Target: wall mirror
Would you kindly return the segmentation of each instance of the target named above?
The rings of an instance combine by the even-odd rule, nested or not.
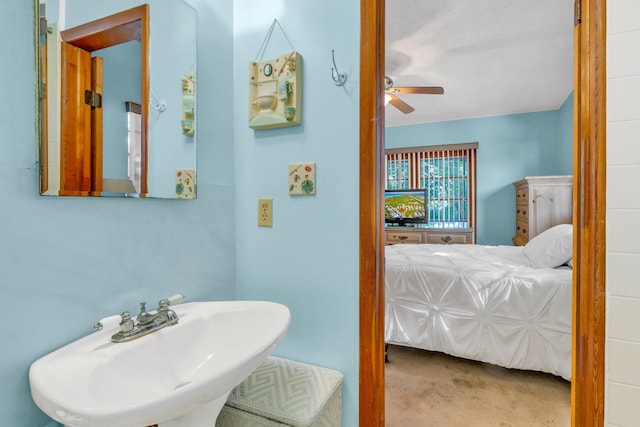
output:
[[[196,99],[197,11],[184,0],[165,0],[148,4],[132,0],[38,0],[37,5],[39,12],[37,54],[38,59],[40,194],[50,196],[92,196],[174,198],[196,198]]]

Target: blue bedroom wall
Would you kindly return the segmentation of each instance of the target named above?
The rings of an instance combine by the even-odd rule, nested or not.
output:
[[[559,163],[557,167],[559,175],[568,175],[573,174],[573,155],[574,111],[574,98],[572,91],[558,111],[559,121],[559,142],[557,148],[557,156],[556,158]],[[570,144],[566,142],[570,140]]]
[[[359,116],[359,1],[296,2],[277,0],[265,3],[248,0],[234,0],[234,119],[237,232],[237,285],[239,298],[273,300],[286,304],[292,312],[292,323],[286,336],[274,351],[276,355],[339,370],[345,375],[343,390],[343,426],[356,426],[358,421],[358,240],[359,216],[358,212]],[[263,58],[274,58],[293,49],[286,38],[302,56],[303,104],[302,125],[289,128],[255,131],[248,127],[248,63],[254,60],[274,18],[278,19],[287,36],[276,26]],[[317,168],[317,193],[312,196],[288,196],[288,164],[315,161]],[[258,198],[273,198],[273,227],[257,227]],[[336,87],[331,78],[331,49],[335,51],[337,66],[350,77],[344,87]]]
[[[233,99],[231,85],[217,85],[217,79],[201,79],[198,89],[200,120],[198,130],[198,199],[194,201],[175,200],[51,197],[39,197],[35,129],[35,74],[34,70],[33,3],[28,1],[1,1],[0,6],[0,92],[0,222],[0,286],[3,296],[3,319],[0,330],[4,343],[0,363],[0,425],[15,427],[44,426],[48,419],[31,400],[28,378],[29,365],[43,355],[73,340],[91,332],[91,326],[100,318],[127,310],[136,310],[138,302],[145,300],[153,304],[161,298],[179,291],[190,300],[235,298],[235,240],[234,199],[232,110],[221,99]],[[191,1],[198,9],[200,51],[217,53],[199,56],[199,72],[226,81],[232,81],[232,1],[203,1]]]
[[[385,131],[385,148],[392,148],[478,142],[477,163],[477,220],[476,239],[478,244],[511,245],[515,229],[515,190],[512,183],[526,176],[572,174],[573,96],[569,97],[559,110],[519,114],[395,127],[387,127]]]

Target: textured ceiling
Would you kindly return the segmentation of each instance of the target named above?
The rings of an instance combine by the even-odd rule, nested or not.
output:
[[[406,116],[390,104],[386,108],[386,126],[392,126],[558,109],[573,89],[573,0],[386,0],[386,75],[392,78],[395,86],[443,86],[445,91],[444,95],[397,95],[416,109]]]

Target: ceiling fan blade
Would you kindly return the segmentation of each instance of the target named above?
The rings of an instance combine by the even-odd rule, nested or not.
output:
[[[441,87],[394,87],[390,89],[395,93],[402,94],[444,94],[444,89]]]
[[[389,103],[400,110],[402,112],[406,114],[410,113],[414,111],[414,108],[399,98],[394,95],[390,93],[387,93],[390,97]]]

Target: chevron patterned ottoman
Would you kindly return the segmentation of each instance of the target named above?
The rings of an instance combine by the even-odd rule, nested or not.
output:
[[[249,377],[231,392],[216,422],[216,427],[279,427],[283,426],[304,427],[341,427],[341,391],[343,376],[340,372],[273,356],[269,356]]]

